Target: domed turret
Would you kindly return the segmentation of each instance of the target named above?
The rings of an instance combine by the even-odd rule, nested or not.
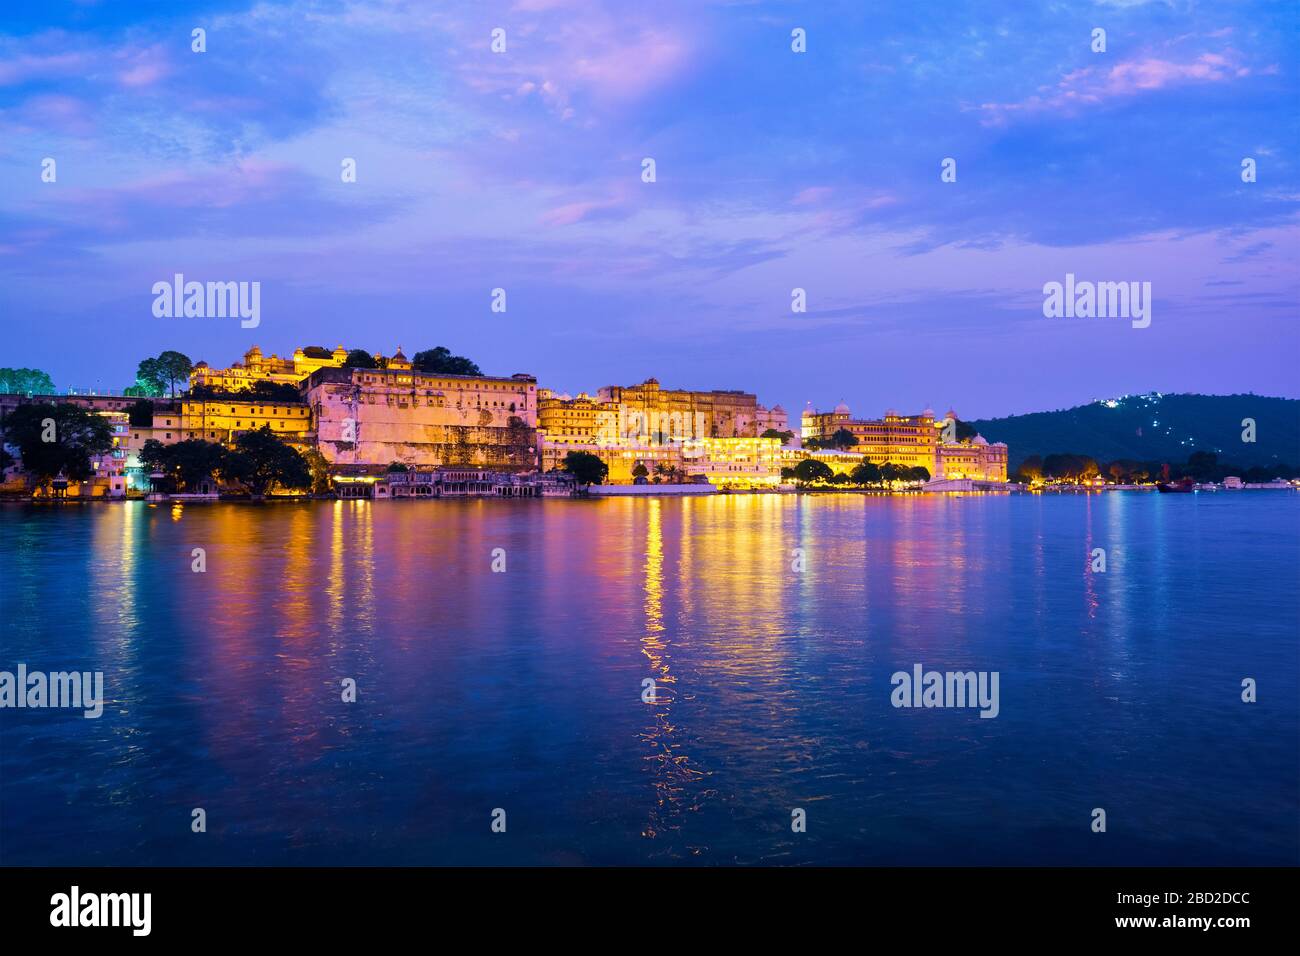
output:
[[[834,407],[834,414],[848,416],[850,413],[850,407],[844,402],[842,401]]]

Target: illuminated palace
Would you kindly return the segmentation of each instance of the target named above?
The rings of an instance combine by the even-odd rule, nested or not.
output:
[[[414,370],[399,350],[382,369],[320,368],[310,374],[301,388],[315,427],[317,447],[336,471],[367,473],[396,461],[413,467],[448,465],[473,466],[510,471],[526,471],[536,468],[537,385],[534,376],[521,374],[504,377],[426,373]]]
[[[267,358],[255,344],[245,355],[242,363],[235,363],[224,369],[212,369],[202,360],[196,364],[190,376],[191,385],[204,385],[227,391],[249,390],[256,381],[266,381],[297,386],[312,372],[321,367],[342,367],[349,353],[340,345],[331,352],[323,348],[312,346],[296,349],[292,358],[281,358],[273,354]],[[382,362],[382,356],[375,357]]]
[[[752,394],[739,391],[696,391],[663,389],[655,378],[633,386],[607,386],[598,390],[594,398],[584,391],[575,398],[539,389],[537,407],[540,458],[543,471],[559,466],[570,451],[586,451],[602,459],[609,469],[609,483],[632,483],[640,470],[661,480],[683,480],[688,476],[722,486],[776,486],[780,476],[780,439],[759,437],[770,428],[783,433],[787,428],[787,415],[779,405],[769,410]]]
[[[119,396],[0,396],[0,411],[29,400],[77,403],[110,419],[114,448],[94,462],[96,478],[74,493],[118,496],[150,486],[138,456],[148,440],[171,444],[191,439],[231,444],[243,434],[265,427],[302,452],[319,451],[340,489],[365,493],[397,462],[418,473],[433,468],[489,471],[504,476],[559,470],[569,452],[586,451],[606,462],[610,484],[705,482],[726,488],[772,488],[782,483],[782,471],[809,457],[823,462],[835,473],[848,473],[864,461],[925,468],[932,478],[1006,482],[1007,448],[976,436],[968,441],[944,440],[955,435],[956,413],[937,419],[931,409],[914,416],[889,411],[879,420],[854,419],[845,404],[830,412],[804,411],[799,436],[789,433],[786,412],[778,405],[768,409],[753,394],[735,390],[696,391],[665,389],[653,378],[632,386],[608,386],[572,397],[539,387],[533,375],[462,375],[419,371],[398,347],[392,356],[373,355],[375,368],[349,367],[347,349],[297,348],[291,358],[267,357],[255,346],[229,368],[215,369],[200,361],[192,372],[190,394],[145,402]],[[799,443],[816,440],[824,446],[841,430],[857,441],[847,447],[806,450]],[[292,388],[261,389],[264,381]]]
[[[804,441],[829,442],[837,432],[846,431],[857,441],[846,450],[876,464],[892,463],[912,467],[924,467],[934,479],[970,478],[982,481],[1003,482],[1007,481],[1007,446],[1003,443],[990,444],[978,434],[968,441],[944,440],[944,431],[950,431],[955,437],[957,414],[951,410],[941,419],[936,419],[934,411],[928,408],[916,415],[901,415],[891,408],[880,420],[854,419],[847,405],[842,403],[830,412],[818,412],[809,407],[802,413],[801,436]]]

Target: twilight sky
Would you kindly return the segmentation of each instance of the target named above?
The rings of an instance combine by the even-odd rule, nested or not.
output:
[[[531,371],[543,385],[570,392],[658,377],[667,387],[744,388],[792,412],[845,400],[859,413],[955,407],[966,419],[1053,408],[1144,390],[1299,395],[1300,337],[1300,8],[1293,2],[1011,1],[929,3],[528,0],[109,3],[88,1],[3,4],[0,31],[0,365],[45,368],[59,387],[124,387],[140,358],[170,348],[225,366],[254,344],[283,355],[304,344],[413,352],[442,344],[498,374]],[[262,282],[261,327],[249,330],[230,318],[154,318],[152,284],[179,272],[194,280]],[[1151,327],[1116,319],[1044,318],[1042,286],[1072,273],[1082,280],[1152,282]],[[808,312],[791,313],[792,288],[807,289]],[[190,52],[192,28],[207,30],[207,53]],[[490,311],[492,288],[507,290],[507,313]],[[944,157],[957,159],[957,182],[939,181]],[[1258,182],[1242,183],[1242,158],[1256,159]],[[807,53],[791,52],[793,28],[807,30]],[[357,160],[357,182],[340,181],[343,158]],[[1106,53],[1091,52],[1092,28],[1106,29]],[[642,158],[655,158],[657,182],[641,182]],[[57,182],[41,182],[43,158],[57,160]],[[491,31],[506,30],[506,53],[491,53]]]

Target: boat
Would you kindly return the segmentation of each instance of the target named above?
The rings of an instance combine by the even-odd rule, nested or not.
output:
[[[1159,493],[1193,493],[1196,489],[1196,485],[1193,479],[1189,478],[1184,478],[1176,482],[1157,482],[1156,487]]]

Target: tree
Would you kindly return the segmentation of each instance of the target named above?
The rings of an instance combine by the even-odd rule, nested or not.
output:
[[[390,463],[387,469],[387,473],[406,473],[410,471],[409,467],[403,463],[396,461]]]
[[[880,466],[881,478],[882,482],[889,483],[907,480],[907,468],[891,462],[887,462]]]
[[[1022,462],[1014,477],[1016,481],[1023,483],[1030,483],[1043,479],[1043,461],[1040,455],[1031,455]]]
[[[90,457],[108,452],[113,445],[109,421],[104,417],[71,404],[41,404],[19,405],[3,420],[2,427],[6,442],[18,448],[24,471],[41,487],[61,473],[74,482],[88,479],[93,474]]]
[[[269,380],[261,379],[254,382],[249,392],[253,398],[274,403],[297,403],[302,401],[302,396],[297,385],[285,382],[274,382]]]
[[[578,451],[570,451],[566,456],[562,465],[563,470],[574,476],[576,482],[583,485],[602,484],[608,475],[608,465],[593,453]]]
[[[842,428],[835,431],[832,436],[829,443],[831,447],[843,450],[856,446],[859,440],[847,429]]]
[[[1077,481],[1098,476],[1101,472],[1096,461],[1088,456],[1065,453],[1048,455],[1043,461],[1042,469],[1044,477],[1068,481]]]
[[[799,482],[807,484],[817,481],[828,481],[834,473],[826,463],[813,459],[806,459],[795,465],[794,476]]]
[[[793,430],[779,431],[774,428],[768,428],[758,437],[765,438],[777,438],[784,444],[790,443],[794,437]]]
[[[181,353],[171,350],[162,352],[157,358],[146,358],[139,363],[137,371],[137,381],[135,394],[147,394],[153,397],[161,396],[165,393],[170,397],[175,397],[177,383],[187,383],[194,366],[189,358]]]
[[[851,473],[852,480],[858,484],[865,485],[876,484],[881,481],[881,470],[879,466],[874,463],[867,461],[856,466]]]
[[[647,477],[649,473],[647,468],[644,463],[638,461],[634,466],[631,473],[634,478],[643,478]]]
[[[908,475],[907,480],[924,483],[929,481],[931,476],[928,470],[923,466],[914,466],[908,469]]]
[[[306,489],[312,485],[312,475],[306,459],[294,449],[277,437],[266,424],[256,430],[245,432],[238,437],[226,463],[225,475],[243,483],[254,497],[262,497],[275,487]]]
[[[311,474],[311,485],[310,490],[312,495],[328,495],[332,490],[331,469],[328,461],[322,453],[316,447],[308,449],[303,455],[308,464]]]
[[[371,354],[360,349],[349,350],[342,367],[346,368],[375,369],[379,366]]]
[[[174,486],[189,491],[225,469],[229,452],[221,445],[200,439],[189,439],[166,446],[153,439],[149,439],[140,453],[140,463],[153,472],[161,472],[170,479]]]
[[[49,375],[41,370],[26,368],[7,368],[0,368],[0,393],[30,395],[52,395],[56,390]]]
[[[417,352],[412,360],[412,365],[415,370],[427,373],[436,373],[462,375],[482,375],[481,370],[477,364],[462,356],[454,355],[445,347],[439,346],[433,349]]]

